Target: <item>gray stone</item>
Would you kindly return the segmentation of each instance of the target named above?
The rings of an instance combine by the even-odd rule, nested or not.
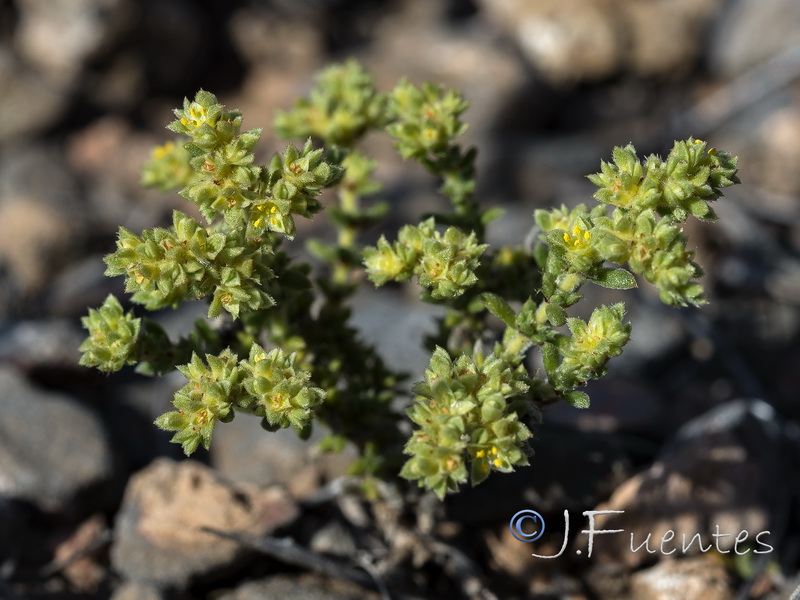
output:
[[[729,3],[718,19],[712,32],[709,56],[712,69],[725,77],[732,77],[759,65],[771,57],[800,43],[800,4],[794,0],[760,0],[756,2],[749,0],[736,0]]]
[[[78,317],[88,314],[88,307],[95,308],[101,305],[109,294],[113,294],[121,300],[124,296],[124,279],[120,277],[109,278],[104,274],[106,266],[101,255],[92,254],[87,258],[71,262],[55,276],[46,291],[44,302],[44,311],[49,315],[69,317],[75,323]],[[108,246],[109,253],[114,250],[114,246]]]
[[[79,493],[95,488],[112,477],[112,468],[109,446],[102,426],[95,414],[64,394],[36,390],[14,371],[0,368],[0,391],[3,397],[3,418],[0,422],[0,494],[9,498],[27,501],[46,511],[58,512],[69,509]]]
[[[240,413],[231,423],[219,425],[215,431],[211,453],[211,464],[232,481],[242,483],[251,483],[259,486],[280,485],[288,490],[296,497],[304,497],[317,489],[321,479],[331,480],[346,473],[348,467],[357,456],[357,452],[353,446],[348,446],[342,453],[330,454],[322,453],[318,448],[319,442],[328,432],[321,423],[315,423],[312,435],[308,440],[301,440],[292,429],[283,429],[276,432],[265,431],[260,424],[260,419]]]
[[[0,308],[0,313],[31,312],[40,304],[39,295],[55,274],[78,248],[83,222],[81,207],[75,179],[65,166],[57,148],[53,146],[20,146],[0,154],[0,263],[11,286],[17,292],[12,302]]]
[[[779,581],[774,584],[770,593],[763,596],[764,600],[797,600],[800,596],[800,573],[797,573],[790,577],[786,578],[778,576]]]
[[[215,430],[211,453],[213,466],[233,481],[252,483],[261,486],[279,484],[291,490],[300,475],[308,469],[313,470],[311,454],[319,438],[315,435],[313,440],[302,441],[292,429],[284,429],[274,432],[268,432],[261,427],[259,418],[240,413],[229,424],[220,424]]]
[[[584,431],[596,431],[635,434],[647,437],[664,434],[662,430],[665,414],[665,410],[653,389],[634,379],[608,378],[590,382],[585,390],[590,396],[591,406],[588,410],[577,409],[564,402],[560,402],[547,410],[544,419],[547,425],[560,424]]]
[[[528,2],[524,0],[483,0],[479,3],[490,21],[511,35],[528,61],[547,79],[560,84],[589,79],[602,78],[614,72],[619,65],[622,48],[617,31],[607,9],[590,0],[571,0],[567,1],[551,0]]]
[[[381,596],[346,581],[327,579],[317,575],[304,575],[297,577],[285,575],[280,575],[261,580],[244,583],[234,591],[219,598],[219,600],[377,600]]]
[[[130,580],[160,588],[182,589],[196,580],[206,581],[244,565],[251,553],[235,542],[204,531],[204,526],[225,532],[258,537],[266,535],[296,518],[299,509],[280,488],[260,489],[253,486],[232,486],[211,469],[193,461],[178,462],[160,459],[131,477],[115,525],[115,539],[111,554],[113,568]]]
[[[5,116],[0,121],[0,144],[22,139],[44,130],[51,125],[59,118],[66,107],[67,97],[63,91],[50,85],[39,76],[21,64],[5,49],[0,48],[0,114]]]
[[[27,366],[44,364],[76,367],[80,355],[78,348],[86,336],[76,320],[52,318],[39,320],[11,321],[4,323],[5,327],[0,328],[0,359],[16,362]]]
[[[409,373],[414,381],[421,380],[430,359],[430,353],[424,349],[424,337],[436,331],[435,319],[444,315],[442,308],[423,303],[415,298],[404,298],[400,295],[387,289],[363,289],[352,299],[353,315],[351,322],[361,333],[365,341],[375,346],[390,368],[398,369]]]
[[[780,421],[772,408],[762,401],[731,401],[687,423],[663,450],[654,464],[618,487],[607,503],[601,504],[596,510],[624,511],[604,516],[597,522],[600,529],[624,529],[622,534],[598,536],[594,541],[594,551],[600,560],[615,560],[631,566],[637,566],[660,557],[662,540],[666,540],[663,552],[688,556],[707,551],[711,545],[724,554],[735,550],[746,553],[753,549],[766,553],[776,538],[759,534],[778,527],[787,514],[792,496],[795,444],[783,431]],[[639,547],[647,541],[647,545],[632,553],[631,546]],[[697,533],[701,539],[691,543]]]
[[[312,551],[316,553],[327,554],[351,558],[356,555],[358,549],[352,535],[348,531],[340,521],[331,521],[316,531],[311,540],[309,546]]]

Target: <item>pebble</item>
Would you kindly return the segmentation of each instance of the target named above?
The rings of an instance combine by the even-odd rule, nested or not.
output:
[[[111,558],[114,569],[128,579],[160,588],[181,589],[198,580],[206,581],[246,564],[249,552],[233,541],[202,531],[203,526],[226,532],[258,537],[266,535],[294,520],[298,514],[298,508],[280,488],[259,489],[254,486],[235,486],[224,480],[217,472],[195,461],[174,461],[167,459],[159,459],[132,477],[125,492],[122,506],[117,516]]]
[[[684,560],[671,560],[663,561],[653,567],[635,573],[631,579],[631,596],[639,600],[671,600],[678,598],[685,600],[728,600],[733,597],[734,591],[724,565],[707,557],[700,557]]]
[[[311,574],[299,576],[279,575],[256,581],[246,582],[240,586],[234,591],[219,598],[219,600],[264,600],[270,598],[279,598],[283,600],[378,600],[381,596],[346,581],[327,579],[321,576]]]
[[[28,501],[43,511],[56,513],[79,509],[84,511],[104,499],[98,492],[112,477],[112,466],[109,447],[101,422],[94,413],[70,397],[63,394],[35,389],[16,372],[6,367],[0,367],[0,387],[3,391],[3,418],[0,422],[0,495],[11,499]]]

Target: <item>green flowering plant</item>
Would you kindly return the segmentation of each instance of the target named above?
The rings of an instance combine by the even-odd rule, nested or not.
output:
[[[110,372],[131,364],[144,374],[159,375],[177,369],[188,381],[174,396],[174,408],[156,420],[189,455],[201,445],[209,449],[216,424],[229,422],[238,413],[257,416],[267,431],[290,427],[306,438],[317,420],[330,430],[322,445],[332,451],[352,441],[361,453],[351,471],[368,477],[402,476],[441,497],[468,482],[479,484],[494,471],[505,473],[528,464],[532,426],[542,422],[543,407],[560,400],[582,409],[591,403],[582,386],[607,374],[609,360],[622,352],[631,332],[622,302],[595,307],[587,321],[568,314],[587,282],[619,291],[637,287],[637,275],[656,287],[663,302],[675,306],[702,305],[705,301],[700,269],[681,226],[690,216],[710,222],[717,218],[710,204],[736,182],[736,158],[693,138],[677,142],[667,156],[639,158],[632,145],[616,149],[590,181],[596,185],[595,204],[535,211],[531,224],[539,230],[536,244],[492,247],[485,240],[486,228],[502,211],[482,207],[475,197],[475,150],[459,144],[467,102],[457,91],[402,81],[389,93],[378,92],[368,72],[353,61],[323,70],[309,96],[275,118],[275,131],[284,138],[304,139],[301,147],[290,145],[261,166],[254,161],[261,129],[242,130],[242,115],[221,105],[213,94],[202,90],[178,110],[168,129],[182,137],[156,148],[143,171],[142,184],[178,192],[195,206],[204,222],[176,210],[170,228],[157,227],[137,234],[120,227],[116,251],[105,258],[108,276],[124,275],[131,302],[149,310],[173,308],[186,301],[205,300],[210,321],[198,320],[191,332],[174,342],[154,320],[125,310],[113,295],[82,321],[89,334],[82,346],[81,364]],[[423,300],[441,307],[437,332],[426,341],[432,356],[422,381],[407,389],[402,385],[407,375],[386,364],[350,324],[349,299],[366,280],[377,286],[416,279]],[[441,180],[440,190],[450,201],[451,211],[429,215],[368,246],[361,240],[387,214],[388,204],[374,200],[382,186],[372,177],[377,163],[358,148],[370,131],[387,133],[401,157],[416,161]],[[324,209],[338,234],[334,243],[311,239],[306,246],[319,261],[317,265],[294,261],[285,247],[295,238],[297,217],[310,218]],[[540,352],[544,373],[532,371],[530,357]],[[407,417],[414,426],[409,438],[403,420]],[[331,190],[324,206],[321,192]]]

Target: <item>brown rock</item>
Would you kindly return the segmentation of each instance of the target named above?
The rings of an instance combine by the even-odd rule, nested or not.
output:
[[[264,536],[297,517],[298,509],[281,488],[260,489],[253,486],[233,486],[224,481],[212,469],[192,461],[176,462],[161,458],[131,479],[116,524],[112,560],[115,568],[130,579],[163,587],[181,588],[198,576],[210,577],[235,565],[243,558],[243,549],[234,542],[202,530],[206,527],[231,533],[246,533],[252,536]]]
[[[111,453],[101,421],[95,413],[67,395],[36,389],[14,370],[4,367],[0,372],[0,387],[2,391],[3,417],[0,421],[0,497],[27,502],[46,512],[65,513],[95,508],[102,509],[105,487],[113,476]]]
[[[684,600],[730,600],[734,594],[724,567],[719,561],[713,561],[706,557],[699,557],[694,559],[664,561],[653,567],[634,574],[631,581],[631,597],[637,600],[673,600],[678,597]]]
[[[73,590],[88,593],[94,593],[106,574],[106,569],[99,559],[99,550],[105,545],[104,541],[107,533],[105,525],[105,519],[102,515],[96,514],[81,523],[71,536],[58,545],[55,550],[53,559],[55,563],[62,563],[66,565],[61,572],[69,582]]]
[[[541,0],[534,2],[523,0],[482,0],[480,4],[490,20],[503,30],[508,31],[516,41],[527,60],[546,78],[555,84],[567,84],[584,80],[599,79],[611,75],[618,67],[621,56],[623,39],[616,25],[613,2],[598,2],[594,0]]]
[[[667,76],[690,67],[702,48],[702,35],[721,4],[718,0],[541,0],[534,2],[522,0],[483,0],[480,4],[490,21],[512,36],[529,62],[548,80],[559,85],[609,77],[624,67],[644,76]]]
[[[630,37],[630,51],[626,56],[629,67],[638,74],[648,76],[668,76],[685,72],[691,67],[703,48],[702,38],[713,16],[718,12],[720,0],[679,0],[633,1],[620,2],[622,16],[627,22],[626,30]]]

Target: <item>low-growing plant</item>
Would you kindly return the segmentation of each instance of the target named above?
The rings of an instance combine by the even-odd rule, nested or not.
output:
[[[675,307],[705,303],[700,270],[680,225],[691,216],[707,222],[717,218],[709,204],[721,196],[721,189],[736,182],[736,158],[693,138],[676,142],[665,159],[652,155],[640,160],[633,146],[618,147],[590,180],[597,188],[594,205],[535,211],[531,224],[540,230],[535,244],[492,247],[485,241],[486,228],[502,211],[483,207],[475,200],[475,149],[459,145],[467,103],[457,91],[402,81],[390,93],[379,93],[370,76],[354,61],[324,69],[309,96],[275,118],[275,130],[281,137],[307,140],[298,148],[292,144],[262,167],[253,161],[261,129],[242,130],[242,113],[224,108],[207,90],[185,101],[167,128],[180,137],[155,149],[143,172],[143,184],[179,193],[195,205],[205,222],[175,210],[171,226],[135,233],[120,227],[116,250],[105,258],[108,276],[123,275],[131,301],[153,311],[195,300],[208,302],[208,321],[199,320],[186,337],[172,341],[155,321],[126,310],[113,295],[82,320],[90,334],[81,347],[81,364],[110,372],[132,364],[142,373],[159,376],[177,368],[188,381],[174,396],[174,409],[155,420],[158,427],[172,431],[187,455],[210,446],[215,427],[241,413],[256,416],[268,432],[290,427],[306,438],[317,419],[330,430],[322,445],[333,451],[352,441],[360,452],[352,473],[384,477],[402,476],[442,496],[464,483],[478,484],[494,471],[509,472],[528,463],[531,426],[542,421],[542,406],[560,400],[579,408],[589,407],[589,396],[579,388],[607,374],[609,359],[621,353],[632,331],[622,303],[596,307],[587,321],[568,314],[586,283],[622,290],[636,287],[636,274],[657,288],[662,301]],[[442,307],[437,332],[427,342],[432,353],[423,381],[404,388],[405,374],[385,362],[351,327],[348,300],[367,279],[377,286],[416,278],[422,300]],[[373,200],[381,186],[372,176],[377,163],[359,150],[359,142],[371,130],[389,134],[402,158],[415,160],[441,180],[441,193],[451,200],[449,212],[431,214],[368,247],[361,240],[387,213],[389,204]],[[317,268],[292,259],[286,248],[296,235],[296,218],[308,218],[325,209],[338,234],[335,244],[310,238],[306,246],[320,262]],[[540,351],[543,373],[532,372],[530,355]],[[325,208],[320,198],[324,189],[333,190]]]

